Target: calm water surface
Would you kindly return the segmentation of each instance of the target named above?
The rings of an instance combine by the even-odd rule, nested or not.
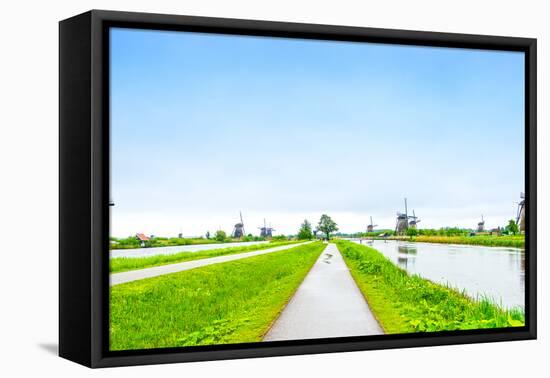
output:
[[[417,274],[435,282],[448,285],[464,291],[472,297],[486,296],[505,307],[519,307],[524,308],[525,300],[525,250],[513,248],[427,243],[414,243],[399,241],[384,241],[380,240],[370,241],[363,240],[362,244],[371,246],[382,253],[393,262],[413,274]],[[353,241],[360,243],[359,239]]]
[[[110,251],[110,258],[121,257],[144,257],[158,255],[167,255],[182,252],[194,252],[222,248],[227,248],[267,243],[267,241],[260,241],[256,242],[239,242],[227,243],[205,244],[196,245],[174,246],[147,248],[123,249],[114,249]]]

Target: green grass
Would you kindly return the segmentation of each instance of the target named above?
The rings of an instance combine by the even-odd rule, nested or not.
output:
[[[233,240],[219,241],[214,239],[198,238],[170,238],[156,237],[145,243],[145,247],[149,248],[155,247],[172,246],[195,245],[206,244],[221,243],[237,241],[238,240]],[[110,240],[115,243],[110,243],[110,249],[129,249],[142,248],[140,241],[138,241],[134,235],[126,238],[119,238],[111,237]]]
[[[168,255],[157,255],[145,257],[119,257],[110,259],[110,272],[115,273],[132,270],[181,262],[220,256],[266,249],[285,245],[299,243],[296,241],[288,241],[286,242],[275,242],[245,246],[234,247],[214,249],[194,252],[181,252]]]
[[[434,283],[417,275],[411,275],[395,265],[378,251],[372,248],[339,239],[336,243],[360,289],[366,298],[372,310],[385,332],[391,334],[402,333],[510,327],[525,325],[524,312],[520,309],[505,310],[483,298],[477,301],[451,288]]]
[[[110,350],[122,350],[252,342],[260,341],[280,312],[303,280],[326,245],[316,242],[275,253],[248,258],[114,286],[110,293]]]
[[[487,235],[465,236],[425,236],[419,235],[406,240],[421,242],[439,243],[452,244],[458,244],[479,245],[497,247],[502,247],[525,248],[525,235],[513,235],[493,236]]]

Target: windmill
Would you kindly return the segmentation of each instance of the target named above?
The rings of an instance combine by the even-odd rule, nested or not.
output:
[[[258,227],[260,230],[260,236],[266,238],[271,238],[272,236],[272,232],[276,230],[271,227],[271,225],[268,227],[267,228],[265,217],[264,219],[264,223],[263,227]]]
[[[518,204],[518,206],[516,218],[516,222],[519,227],[520,232],[525,232],[525,195],[522,191],[520,194],[521,201]]]
[[[478,222],[477,227],[477,232],[484,232],[485,230],[485,223],[483,215],[481,215],[481,222]]]
[[[408,228],[408,217],[407,215],[403,213],[397,212],[397,217],[396,226],[395,230],[396,234],[401,235],[405,233]]]
[[[241,238],[245,235],[244,224],[242,216],[242,214],[240,211],[240,223],[236,223],[234,226],[233,232],[232,235],[233,238]]]
[[[415,214],[414,208],[413,210],[413,216],[409,216],[409,219],[412,219],[409,222],[409,227],[412,228],[416,228],[418,223],[421,221]]]
[[[374,225],[373,223],[372,216],[370,218],[370,223],[367,227],[367,232],[373,232],[375,226],[376,227],[379,225]]]
[[[413,215],[411,216],[408,215],[407,200],[405,197],[404,201],[405,205],[405,213],[397,212],[396,228],[395,229],[396,234],[401,235],[405,234],[408,228],[415,228],[420,221],[416,216],[413,209]]]

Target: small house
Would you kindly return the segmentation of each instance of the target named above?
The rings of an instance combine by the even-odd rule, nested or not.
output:
[[[136,236],[136,238],[140,243],[141,248],[146,246],[146,242],[150,241],[150,238],[145,235],[146,234],[141,233],[137,233]]]

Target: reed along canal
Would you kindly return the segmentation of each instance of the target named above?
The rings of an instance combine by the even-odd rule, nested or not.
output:
[[[353,240],[354,242],[369,246],[376,249],[401,268],[437,283],[450,286],[461,291],[465,290],[466,294],[475,299],[481,296],[487,297],[496,304],[506,308],[518,307],[524,310],[525,306],[525,249],[465,245],[445,244],[383,240],[365,241]]]

